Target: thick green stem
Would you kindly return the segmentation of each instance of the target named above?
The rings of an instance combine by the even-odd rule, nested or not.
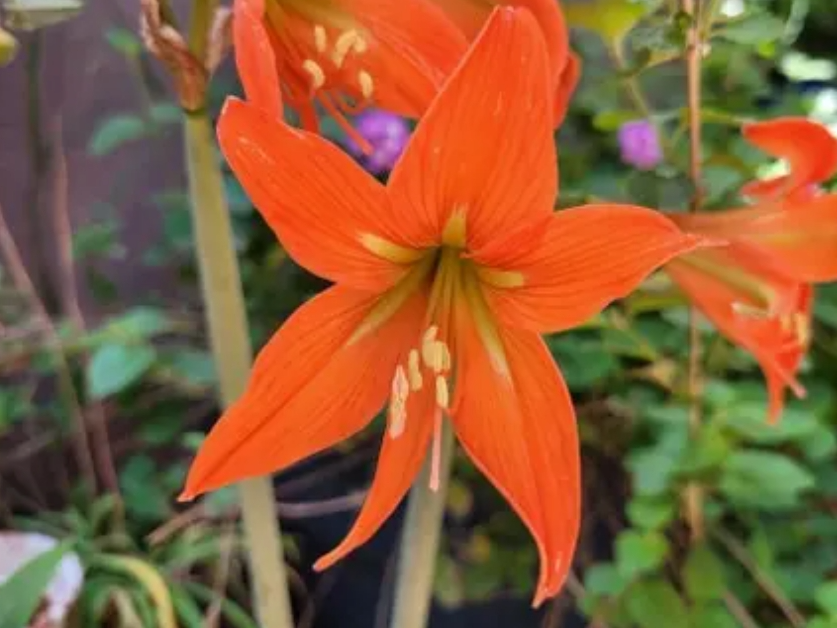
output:
[[[203,294],[212,351],[217,366],[221,401],[226,407],[244,392],[252,358],[252,353],[230,219],[216,153],[211,123],[207,114],[186,115],[185,134],[190,195]],[[248,545],[258,622],[261,628],[292,628],[293,622],[273,490],[269,477],[243,481],[239,486],[243,522]]]
[[[454,435],[449,421],[445,421],[442,428],[440,474],[440,484],[437,491],[430,490],[430,481],[432,469],[432,454],[429,454],[410,496],[401,544],[395,589],[393,614],[390,623],[390,628],[425,628],[428,621],[433,592],[436,562],[439,548],[446,496],[454,449]]]

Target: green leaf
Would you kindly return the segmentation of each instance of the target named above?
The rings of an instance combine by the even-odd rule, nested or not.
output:
[[[197,388],[205,388],[214,384],[216,380],[216,373],[213,359],[210,353],[206,351],[190,349],[182,349],[169,353],[165,357],[165,367],[171,370],[172,375],[181,380],[187,385]]]
[[[683,574],[686,591],[694,602],[720,600],[725,590],[725,574],[722,561],[718,557],[708,546],[702,544],[695,546],[691,549],[685,562]]]
[[[88,151],[94,156],[100,157],[107,155],[126,143],[140,139],[145,136],[148,131],[145,121],[137,115],[131,114],[118,114],[105,119],[96,129],[88,145]]]
[[[87,369],[87,390],[90,397],[94,399],[101,399],[120,392],[124,390],[141,379],[154,363],[156,356],[154,348],[148,345],[128,345],[116,343],[102,345],[94,352]]]
[[[782,38],[785,26],[781,19],[768,13],[753,13],[741,19],[728,23],[717,32],[720,36],[735,43],[749,46],[774,42]]]
[[[824,583],[817,588],[814,594],[815,600],[819,607],[825,612],[833,618],[837,618],[837,581],[833,581]]]
[[[621,576],[616,566],[608,563],[596,564],[588,568],[584,575],[585,590],[588,594],[596,596],[617,596],[625,589],[626,583],[625,579]]]
[[[642,3],[629,0],[586,0],[564,3],[563,7],[567,21],[571,26],[585,28],[597,33],[607,42],[613,45],[619,45],[625,36],[645,14],[647,9]]]
[[[739,628],[739,624],[736,620],[722,604],[709,604],[707,605],[701,605],[694,608],[691,614],[691,619],[690,628]]]
[[[718,426],[714,424],[710,424],[700,431],[696,439],[690,441],[683,456],[678,462],[677,471],[681,474],[692,476],[703,474],[713,470],[720,466],[730,453],[731,449],[730,443]]]
[[[801,494],[815,486],[815,478],[810,472],[793,459],[781,454],[756,450],[741,450],[732,454],[725,463],[719,486],[720,491],[732,502],[740,506],[776,510],[791,508],[798,504]]]
[[[18,569],[7,581],[0,585],[0,628],[21,628],[28,625],[40,602],[43,594],[50,582],[61,560],[70,549],[70,544],[65,542],[39,555]]]
[[[686,606],[670,582],[655,579],[640,583],[631,588],[625,600],[626,611],[631,620],[641,628],[661,628],[684,627],[689,626],[689,619]]]
[[[627,507],[628,518],[633,526],[648,530],[660,530],[666,526],[673,520],[675,513],[675,506],[672,500],[665,497],[653,498],[655,497],[641,497],[631,500]]]
[[[668,544],[665,537],[661,534],[656,532],[648,532],[642,533],[632,530],[627,530],[618,536],[615,549],[617,570],[624,579],[631,580],[641,575],[657,570],[665,561],[668,551]]]

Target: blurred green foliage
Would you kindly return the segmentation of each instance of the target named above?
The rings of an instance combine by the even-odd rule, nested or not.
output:
[[[702,325],[705,348],[704,422],[698,437],[689,436],[686,367],[687,309],[665,280],[655,276],[638,292],[577,330],[547,339],[575,398],[585,454],[585,523],[569,593],[593,625],[615,628],[751,628],[829,628],[837,626],[837,412],[837,288],[818,289],[814,342],[802,376],[809,396],[790,402],[781,423],[768,427],[763,380],[753,360]],[[161,605],[170,605],[182,626],[199,626],[215,592],[206,584],[222,568],[234,573],[219,609],[231,626],[254,625],[240,602],[243,585],[235,528],[225,522],[233,504],[224,491],[211,496],[198,518],[181,526],[174,504],[189,453],[199,444],[206,419],[214,412],[209,393],[215,373],[194,312],[150,303],[121,311],[83,335],[70,324],[58,325],[59,348],[28,334],[2,341],[3,367],[26,374],[0,390],[0,435],[37,416],[48,417],[59,434],[69,431],[68,409],[62,400],[37,397],[35,379],[60,369],[56,349],[72,358],[87,352],[90,361],[71,363],[84,400],[101,400],[130,423],[134,445],[119,462],[119,483],[125,504],[77,493],[62,512],[17,519],[16,525],[73,540],[89,571],[80,611],[89,626],[114,613],[127,625],[158,626]],[[584,57],[584,74],[569,117],[558,135],[562,207],[598,199],[627,201],[673,210],[685,210],[694,190],[687,176],[688,144],[682,52],[688,18],[661,0],[567,0],[568,18],[575,27],[573,45]],[[806,92],[800,82],[835,79],[834,51],[821,45],[837,36],[837,23],[830,0],[747,1],[745,14],[707,23],[709,38],[704,67],[705,192],[710,209],[737,206],[739,188],[769,165],[765,157],[741,141],[741,122],[787,114],[815,115],[827,124],[837,124],[837,91],[832,84]],[[517,517],[462,455],[448,496],[448,532],[437,578],[437,600],[450,608],[507,594],[530,596],[538,563],[534,545]],[[261,345],[281,320],[325,285],[288,260],[230,172],[226,180],[255,343]],[[162,219],[163,238],[143,254],[143,264],[176,269],[185,292],[194,289],[193,239],[185,189],[165,190],[151,199]],[[105,117],[88,141],[90,158],[106,158],[135,142],[150,142],[174,130],[180,114],[171,102],[151,100],[146,108]],[[100,262],[122,258],[117,190],[96,209],[101,219],[75,233],[75,253],[100,300],[113,305],[116,293]],[[652,171],[636,171],[620,162],[615,131],[626,121],[648,119],[662,135],[666,162]],[[691,545],[680,502],[686,485],[699,481],[706,493],[707,537]],[[142,79],[143,49],[131,32],[115,28],[104,35]],[[235,86],[219,80],[214,87],[214,109]],[[20,320],[28,314],[16,304],[3,317]],[[707,5],[718,10],[724,2],[707,0]]]

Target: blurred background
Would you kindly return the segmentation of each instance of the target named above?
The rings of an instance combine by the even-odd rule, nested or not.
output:
[[[22,563],[22,532],[38,533],[34,553],[69,540],[37,583],[43,591],[59,559],[70,584],[44,592],[40,614],[64,599],[56,626],[169,628],[159,613],[161,599],[173,604],[179,626],[253,627],[235,495],[224,489],[193,505],[175,503],[190,459],[216,417],[215,373],[203,326],[182,150],[181,115],[168,79],[138,38],[139,10],[136,0],[44,0],[44,28],[13,30],[18,54],[0,73],[0,531],[0,582]],[[547,339],[573,391],[584,448],[585,514],[574,577],[559,598],[536,612],[528,608],[538,562],[534,545],[517,517],[464,457],[456,459],[431,627],[495,628],[837,627],[837,413],[837,291],[830,285],[817,291],[813,347],[801,373],[809,396],[790,402],[780,425],[765,428],[766,401],[762,377],[753,360],[706,327],[706,422],[699,438],[688,438],[685,386],[687,307],[662,279],[654,276],[643,289],[578,330]],[[683,211],[693,191],[688,176],[681,24],[663,1],[579,0],[565,5],[585,71],[568,118],[558,135],[562,207],[606,198]],[[710,207],[736,207],[741,184],[781,168],[740,139],[740,122],[789,114],[810,116],[837,129],[837,14],[833,0],[729,0],[723,4],[704,64],[705,176]],[[328,572],[314,575],[309,565],[339,541],[353,520],[375,465],[381,426],[274,479],[299,628],[377,628],[387,625],[400,516],[394,517],[370,543]],[[224,170],[254,342],[259,347],[287,315],[326,285],[288,260],[232,175]],[[368,111],[356,123],[376,149],[362,164],[383,181],[413,127],[386,112]],[[677,496],[695,478],[707,486],[709,539],[690,550]],[[230,58],[212,80],[211,111],[240,90]],[[357,149],[327,120],[323,132],[357,156]],[[17,0],[5,0],[8,19]]]

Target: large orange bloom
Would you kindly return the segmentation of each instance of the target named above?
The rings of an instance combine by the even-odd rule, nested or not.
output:
[[[813,292],[811,283],[837,280],[837,195],[821,195],[817,185],[832,176],[837,168],[837,140],[822,126],[802,118],[781,118],[771,121],[747,125],[742,132],[749,141],[771,155],[786,160],[790,167],[790,174],[749,184],[741,191],[756,202],[752,207],[695,215],[671,215],[674,221],[689,232],[727,241],[729,245],[723,248],[696,251],[667,264],[667,271],[689,298],[725,336],[754,355],[763,370],[768,388],[770,420],[777,421],[783,409],[785,388],[789,387],[799,396],[805,392],[795,377],[809,343]]]
[[[454,24],[430,0],[234,0],[235,21],[258,21],[265,33],[286,102],[298,112],[306,130],[317,131],[318,123],[315,103],[321,105],[350,134],[355,135],[345,116],[373,104],[410,117],[420,117],[466,49],[466,41]],[[251,32],[257,30],[251,25],[247,25]]]
[[[550,79],[553,92],[553,120],[555,127],[559,126],[565,118],[570,99],[579,81],[581,70],[581,59],[569,49],[569,36],[565,19],[558,0],[432,0],[444,9],[470,40],[474,39],[480,31],[494,6],[503,5],[525,8],[531,11],[538,22],[545,40],[549,57]]]
[[[635,206],[599,205],[553,213],[557,182],[548,59],[538,25],[528,10],[498,9],[421,122],[385,188],[329,142],[279,122],[264,102],[229,101],[219,123],[220,142],[231,167],[290,255],[307,268],[337,284],[301,307],[261,350],[246,393],[221,418],[202,447],[187,478],[184,499],[244,478],[273,473],[363,430],[389,399],[388,423],[373,484],[353,529],[339,546],[316,564],[325,569],[371,537],[406,494],[429,451],[437,463],[441,422],[451,420],[460,444],[517,511],[535,538],[542,560],[536,604],[559,590],[570,567],[580,519],[579,451],[574,413],[567,387],[539,334],[575,327],[633,288],[656,267],[702,243],[701,237],[685,235],[661,214]]]

